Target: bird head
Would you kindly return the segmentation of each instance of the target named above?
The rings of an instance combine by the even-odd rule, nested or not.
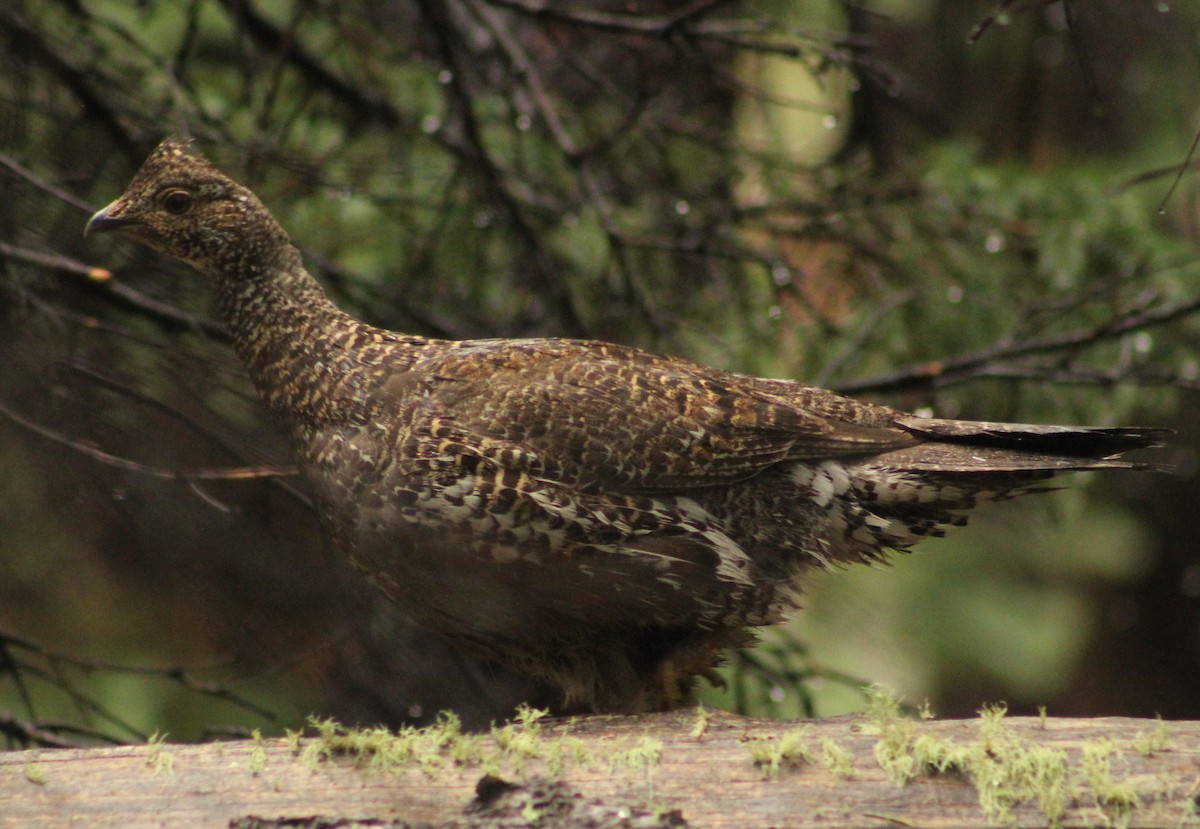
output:
[[[286,236],[255,195],[216,169],[202,156],[192,151],[186,141],[167,139],[147,158],[122,195],[92,216],[85,228],[84,235],[117,231],[160,252],[187,262],[202,272],[217,277],[235,272],[257,271],[269,265],[275,248],[281,243],[287,248]]]

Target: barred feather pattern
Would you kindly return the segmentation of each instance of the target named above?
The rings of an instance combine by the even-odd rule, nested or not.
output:
[[[117,231],[194,266],[213,281],[236,349],[268,409],[289,434],[327,533],[374,585],[416,619],[472,653],[495,659],[555,685],[576,707],[633,712],[684,703],[697,676],[710,676],[722,650],[748,642],[751,628],[780,622],[795,606],[802,575],[808,568],[874,560],[965,523],[971,508],[1033,491],[1058,471],[1139,467],[1120,453],[1159,442],[1160,430],[1084,428],[923,419],[800,384],[734,374],[609,343],[558,339],[443,341],[397,333],[359,323],[335,307],[305,268],[286,234],[258,199],[180,141],[167,140],[150,156],[122,196],[91,218],[88,232]]]

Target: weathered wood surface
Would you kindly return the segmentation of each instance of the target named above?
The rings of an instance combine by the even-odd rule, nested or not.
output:
[[[691,710],[639,718],[600,718],[535,722],[471,739],[436,730],[398,738],[334,736],[216,743],[0,753],[0,827],[70,826],[105,827],[347,826],[335,820],[353,818],[368,826],[515,826],[886,827],[1047,826],[1054,816],[1063,827],[1117,825],[1171,827],[1200,825],[1200,723],[1128,719],[1066,719],[1006,718],[924,721],[851,718],[802,723],[756,720]],[[948,767],[939,774],[930,765],[939,759]]]

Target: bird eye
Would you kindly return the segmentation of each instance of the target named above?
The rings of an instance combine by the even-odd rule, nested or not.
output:
[[[175,215],[181,215],[190,210],[193,204],[193,199],[188,193],[178,190],[168,192],[163,198],[162,203],[165,210]]]

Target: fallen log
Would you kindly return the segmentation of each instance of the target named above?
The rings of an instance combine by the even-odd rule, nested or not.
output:
[[[986,710],[974,720],[915,720],[886,707],[870,715],[812,721],[768,721],[696,709],[639,717],[540,718],[534,711],[485,734],[463,734],[452,716],[425,730],[350,730],[331,722],[316,723],[305,735],[189,745],[164,743],[92,749],[46,749],[0,753],[0,827],[60,826],[117,827],[284,827],[382,826],[411,827],[683,827],[1091,826],[1174,827],[1196,825],[1200,791],[1200,723],[1120,718],[1086,719],[1008,718],[1001,709]]]

